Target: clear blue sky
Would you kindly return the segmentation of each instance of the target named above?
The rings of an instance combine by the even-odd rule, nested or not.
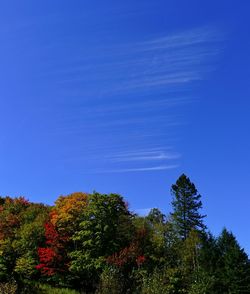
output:
[[[142,213],[153,207],[158,207],[167,213],[171,208],[170,187],[182,172],[186,173],[196,185],[202,196],[204,211],[207,215],[206,223],[213,233],[218,234],[224,226],[233,231],[242,246],[250,253],[249,217],[250,199],[249,185],[250,181],[250,136],[250,36],[249,1],[209,1],[179,0],[73,1],[0,1],[0,194],[14,196],[23,195],[31,200],[52,204],[59,195],[77,191],[118,192],[129,201],[131,209]]]

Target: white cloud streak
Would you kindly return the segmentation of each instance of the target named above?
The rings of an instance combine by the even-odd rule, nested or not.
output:
[[[111,156],[107,158],[112,161],[118,162],[141,161],[152,161],[167,160],[171,160],[180,158],[180,154],[167,152],[166,151],[158,150],[150,150],[148,151],[143,151],[118,153],[118,154],[111,155]]]
[[[163,37],[137,43],[114,47],[104,50],[100,49],[100,55],[98,59],[90,54],[80,61],[75,67],[60,67],[54,72],[49,73],[56,76],[59,84],[64,86],[71,85],[77,86],[80,84],[101,83],[101,92],[104,96],[112,94],[114,95],[125,92],[132,93],[136,91],[145,91],[152,88],[173,87],[184,85],[188,83],[203,79],[206,74],[214,69],[208,62],[219,52],[217,44],[220,37],[218,33],[208,27],[203,28],[193,29]],[[107,54],[111,51],[111,55]]]
[[[63,94],[69,97],[69,108],[75,110],[67,112],[62,116],[58,117],[58,127],[57,132],[87,136],[85,150],[91,150],[93,156],[99,159],[95,172],[102,173],[151,172],[178,168],[178,160],[181,155],[177,152],[166,150],[166,136],[172,136],[176,128],[183,124],[180,107],[195,100],[191,93],[194,83],[205,79],[214,69],[213,58],[219,54],[219,48],[220,34],[208,27],[192,29],[134,43],[117,46],[113,45],[109,48],[96,48],[88,53],[77,62],[75,55],[71,61],[59,63],[55,70],[42,73],[50,78]],[[97,141],[90,142],[95,136],[101,138],[102,145],[106,144],[104,149],[91,148]],[[163,133],[164,139],[159,135],[156,142],[152,142],[155,138],[154,134],[158,134]],[[154,144],[161,145],[155,150],[151,149]],[[170,160],[174,164],[167,164]]]
[[[178,165],[161,165],[157,166],[149,167],[131,168],[123,168],[117,169],[103,170],[95,171],[98,173],[119,173],[136,172],[145,172],[160,171],[172,169],[178,168],[180,166]]]

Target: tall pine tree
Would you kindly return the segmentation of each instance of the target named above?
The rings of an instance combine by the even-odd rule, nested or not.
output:
[[[182,174],[178,179],[174,185],[173,184],[171,190],[173,197],[172,203],[173,209],[172,217],[175,225],[179,234],[181,238],[185,240],[188,236],[189,232],[193,230],[201,231],[205,229],[205,226],[202,219],[206,216],[200,214],[199,211],[202,207],[201,196],[198,192],[195,186],[185,174]]]

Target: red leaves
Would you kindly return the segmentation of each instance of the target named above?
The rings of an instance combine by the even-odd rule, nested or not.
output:
[[[67,253],[69,247],[70,241],[70,236],[75,232],[74,223],[78,223],[75,221],[86,207],[88,202],[88,195],[84,193],[74,193],[67,196],[63,196],[59,197],[54,208],[51,211],[49,217],[49,222],[46,223],[44,227],[45,229],[45,240],[46,248],[38,248],[38,252],[40,263],[36,268],[40,270],[45,275],[50,276],[54,275],[58,273],[64,272],[68,269],[69,265],[69,259]]]
[[[146,259],[144,255],[142,254],[143,248],[143,244],[144,238],[146,234],[146,230],[143,228],[139,230],[138,229],[136,236],[129,246],[114,254],[107,258],[107,263],[112,264],[116,266],[121,267],[127,264],[131,264],[136,263],[138,267],[144,263]]]
[[[133,243],[132,244],[125,248],[120,251],[121,252],[115,253],[111,256],[107,258],[107,263],[115,265],[119,267],[123,266],[124,265],[130,261],[134,259],[135,253],[135,247]]]
[[[0,213],[0,220],[1,218],[0,227],[0,238],[1,240],[7,238],[13,238],[15,233],[15,229],[18,229],[22,224],[22,216],[25,210],[29,207],[30,203],[30,202],[23,197],[14,198],[14,199],[8,197],[4,198],[1,198]]]
[[[50,268],[48,267],[44,264],[40,264],[36,266],[36,267],[37,270],[41,270],[42,274],[49,276],[53,276],[56,272],[56,269]]]
[[[41,263],[49,263],[53,261],[55,258],[56,260],[57,255],[55,251],[51,248],[38,248],[38,252]]]
[[[67,266],[65,260],[66,254],[65,243],[69,238],[60,235],[57,231],[55,227],[52,223],[49,222],[45,224],[45,230],[46,244],[49,247],[43,248],[38,248],[38,252],[40,264],[35,267],[41,271],[43,275],[51,276],[59,272],[66,270]]]
[[[50,223],[47,223],[44,225],[45,229],[46,244],[49,245],[56,245],[59,235],[57,231],[56,231],[54,226]]]
[[[59,248],[63,248],[64,247],[64,243],[70,239],[66,236],[62,236],[64,235],[58,233],[55,227],[52,223],[49,222],[44,225],[45,229],[46,244],[52,246]]]
[[[116,253],[115,253],[111,256],[107,258],[107,263],[112,264],[118,267],[121,267],[127,264],[131,263],[135,263],[139,266],[141,265],[145,262],[145,258],[146,259],[144,255],[139,255],[140,250],[139,245],[137,242],[132,242],[129,246],[121,250],[120,252]]]
[[[58,268],[58,267],[62,261],[62,256],[58,254],[55,250],[56,249],[48,248],[38,248],[38,252],[39,258],[41,263],[35,267],[37,268],[35,269],[41,270],[42,274],[49,276],[52,276],[56,274],[57,272],[62,271],[62,270]]]
[[[145,259],[146,259],[144,255],[140,255],[142,256],[138,256],[136,260],[136,262],[138,266],[142,265],[145,261]]]

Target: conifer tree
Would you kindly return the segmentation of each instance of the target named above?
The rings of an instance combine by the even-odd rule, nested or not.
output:
[[[217,245],[219,253],[217,264],[217,277],[218,281],[217,284],[218,293],[237,293],[241,294],[246,293],[250,293],[250,262],[247,255],[238,243],[234,235],[230,232],[225,229],[224,228],[217,241]]]
[[[206,228],[203,223],[203,219],[205,216],[200,214],[199,211],[202,207],[201,196],[198,192],[195,186],[185,174],[182,174],[175,183],[172,187],[171,191],[173,196],[172,207],[173,205],[173,211],[172,215],[173,221],[179,234],[181,238],[185,240],[187,238],[190,231],[195,230],[201,231]]]

